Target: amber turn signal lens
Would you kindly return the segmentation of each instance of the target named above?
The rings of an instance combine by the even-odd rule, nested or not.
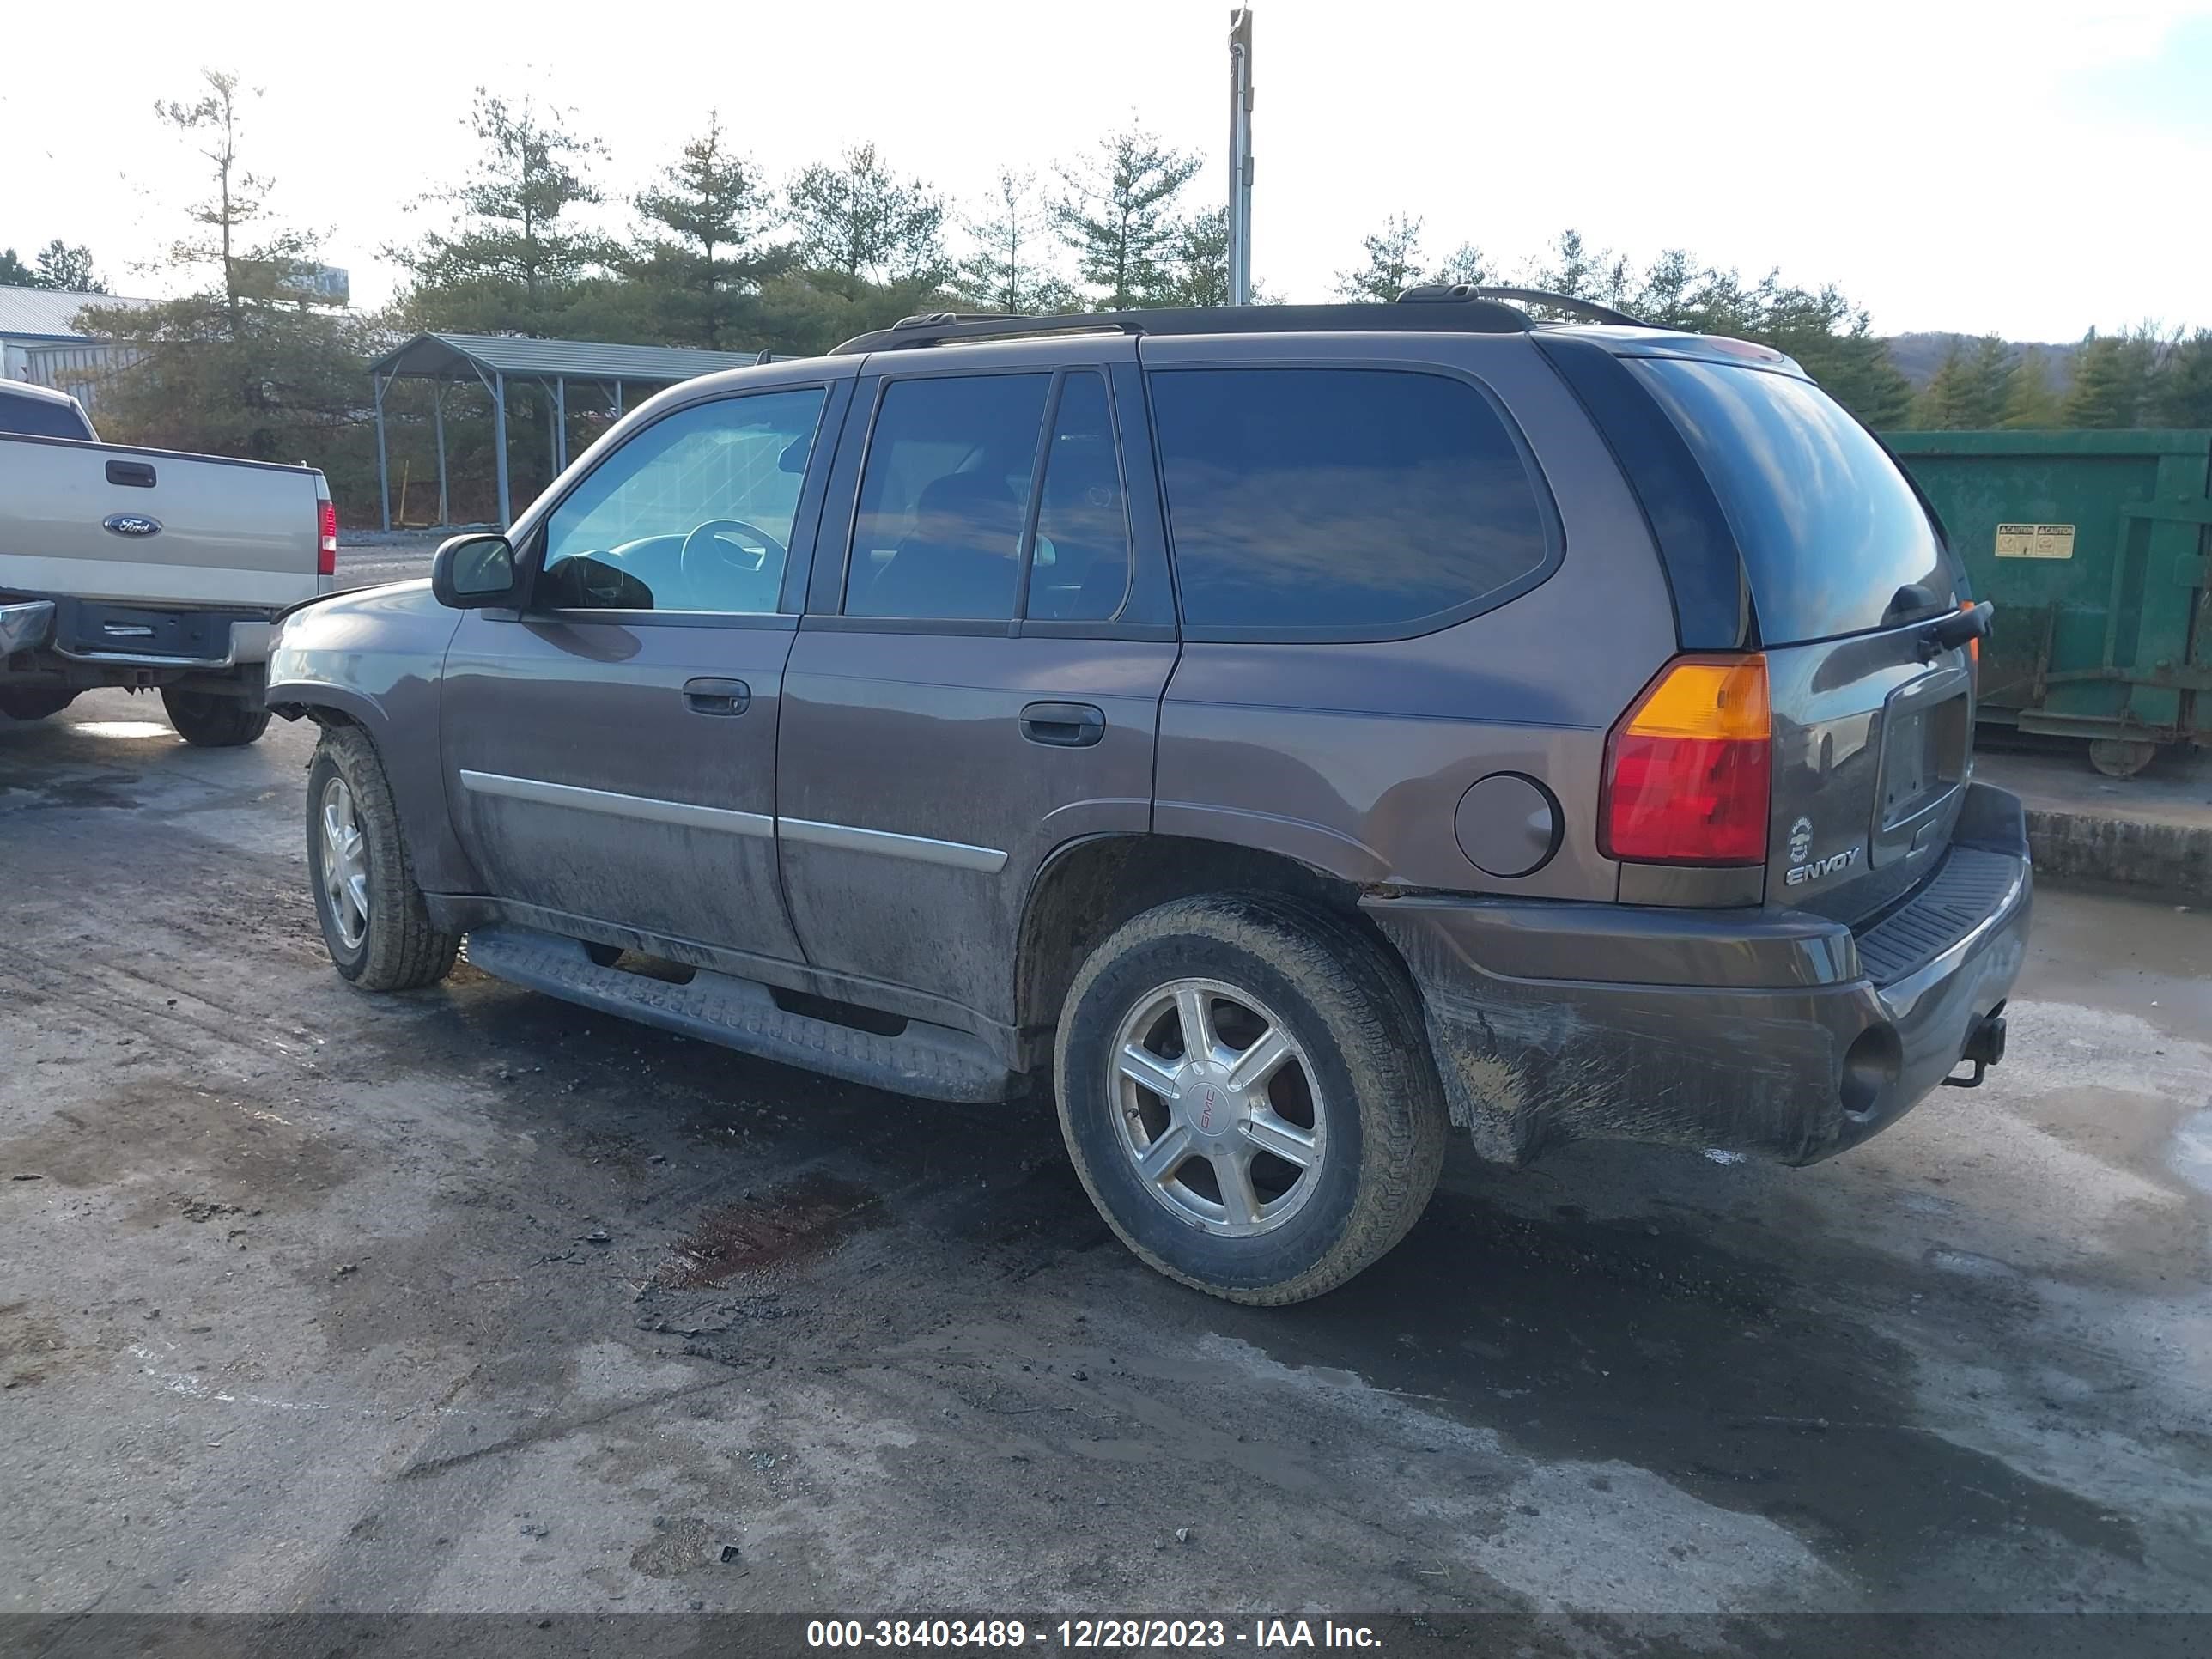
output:
[[[1683,658],[1669,665],[1617,724],[1608,740],[1601,819],[1601,850],[1617,860],[1689,865],[1748,865],[1764,862],[1768,841],[1771,770],[1771,706],[1765,660],[1755,654],[1732,658]]]
[[[1771,714],[1766,665],[1762,654],[1722,659],[1683,659],[1672,665],[1632,711],[1624,732],[1635,736],[1726,739],[1767,739],[1771,735]]]

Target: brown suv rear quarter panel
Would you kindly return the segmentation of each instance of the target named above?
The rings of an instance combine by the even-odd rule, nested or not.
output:
[[[1295,337],[1146,341],[1146,368],[1257,366],[1438,367],[1474,375],[1492,388],[1519,427],[1550,487],[1565,535],[1564,558],[1549,580],[1504,605],[1430,635],[1381,642],[1187,642],[1162,704],[1154,828],[1275,851],[1359,883],[1590,900],[1616,897],[1618,867],[1598,853],[1595,828],[1605,733],[1675,647],[1671,602],[1643,514],[1581,407],[1523,337]],[[1516,880],[1486,876],[1461,851],[1453,823],[1460,797],[1480,777],[1505,769],[1541,780],[1561,802],[1565,833],[1559,853],[1538,872]]]

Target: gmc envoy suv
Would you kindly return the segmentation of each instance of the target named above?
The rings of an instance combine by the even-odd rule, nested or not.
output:
[[[1882,446],[1782,355],[1525,291],[1427,288],[1398,303],[1031,318],[916,317],[811,360],[769,362],[676,386],[620,419],[503,534],[447,541],[430,579],[313,601],[283,620],[268,675],[270,707],[321,726],[306,814],[313,894],[337,971],[364,990],[427,987],[456,961],[556,997],[814,1071],[945,1101],[1011,1101],[1048,1074],[1070,1156],[1104,1218],[1154,1268],[1219,1297],[1285,1304],[1337,1286],[1396,1243],[1429,1200],[1452,1127],[1508,1163],[1577,1137],[1633,1139],[1807,1164],[1872,1135],[1945,1080],[1972,1084],[1996,1060],[2029,921],[2032,877],[2019,803],[1971,777],[1977,655],[1991,613],[1969,596],[1934,514]]]

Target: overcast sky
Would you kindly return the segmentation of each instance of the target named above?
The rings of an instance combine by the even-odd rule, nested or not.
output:
[[[1321,299],[1389,211],[1422,214],[1432,258],[1468,240],[1510,267],[1567,226],[1640,258],[1679,245],[1708,262],[1844,286],[1885,332],[1948,328],[2054,340],[2149,319],[2212,325],[2212,0],[1885,3],[1498,6],[1256,0],[1255,273],[1284,298]],[[153,118],[157,98],[194,96],[199,64],[233,67],[265,94],[248,112],[247,159],[277,180],[274,205],[288,220],[329,230],[325,257],[351,270],[356,304],[383,301],[398,279],[381,249],[418,234],[441,211],[409,203],[466,168],[465,112],[474,84],[563,104],[611,149],[601,180],[617,204],[669,159],[714,107],[774,177],[866,139],[957,198],[978,198],[1001,162],[1048,170],[1133,112],[1174,143],[1206,156],[1189,205],[1211,205],[1224,191],[1226,13],[1218,0],[921,7],[867,3],[395,0],[356,8],[301,8],[295,0],[228,0],[211,7],[107,0],[94,11],[24,0],[0,27],[0,241],[28,255],[52,236],[89,244],[116,291],[164,292],[174,281],[142,270],[181,228],[179,210],[201,189],[191,149]]]

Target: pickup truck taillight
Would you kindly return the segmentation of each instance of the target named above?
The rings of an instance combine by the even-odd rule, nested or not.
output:
[[[1608,737],[1601,814],[1601,850],[1610,859],[1640,862],[1701,865],[1741,865],[1764,862],[1768,838],[1771,762],[1771,722],[1766,662],[1762,654],[1727,657],[1682,657],[1670,663],[1626,711]]]
[[[318,574],[325,576],[334,576],[337,546],[337,520],[334,502],[326,499],[319,502],[318,556]]]

